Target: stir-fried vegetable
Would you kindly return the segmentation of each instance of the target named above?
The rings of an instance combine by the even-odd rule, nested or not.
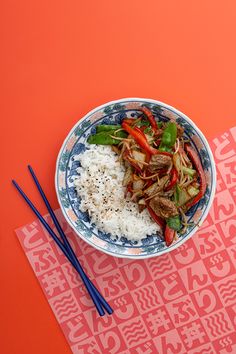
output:
[[[144,131],[142,131],[137,125],[136,127],[135,125],[134,130],[140,133],[140,136],[141,134],[146,141],[147,139],[145,135]]]
[[[194,187],[195,186],[190,185],[187,189],[188,194],[192,197],[194,197],[198,195],[199,191],[199,189]]]
[[[186,151],[195,167],[196,168],[199,175],[200,181],[200,188],[199,192],[195,197],[195,198],[188,203],[187,203],[186,207],[189,208],[196,204],[203,196],[205,194],[206,188],[206,180],[203,168],[200,160],[197,154],[189,144],[186,144],[186,148],[185,146]]]
[[[166,218],[166,222],[169,227],[170,228],[176,231],[179,231],[182,227],[181,221],[179,215],[173,217],[171,217],[167,219]]]
[[[96,127],[96,134],[92,135],[88,138],[88,143],[93,144],[112,145],[113,150],[119,155],[119,160],[124,164],[126,171],[124,176],[123,185],[125,189],[125,197],[129,197],[131,201],[137,202],[140,213],[146,208],[152,218],[159,226],[163,232],[167,246],[171,245],[176,237],[177,233],[182,233],[186,231],[188,225],[185,213],[189,208],[197,203],[203,196],[206,190],[206,181],[205,176],[201,162],[196,152],[190,144],[186,144],[182,137],[184,129],[171,120],[167,123],[163,122],[157,122],[151,111],[145,107],[141,107],[142,115],[137,118],[124,118],[120,125],[101,125]]]
[[[166,224],[165,231],[165,241],[167,246],[170,246],[173,242],[175,237],[175,233],[176,233],[174,229],[172,229],[167,225]]]
[[[178,178],[178,173],[175,167],[174,166],[171,170],[170,175],[171,175],[169,183],[165,188],[165,191],[169,191],[170,190],[174,187],[177,182]]]
[[[93,135],[90,135],[87,141],[87,142],[91,144],[108,145],[115,145],[120,143],[120,138],[122,138],[122,139],[127,137],[127,133],[122,130],[115,132],[117,131],[111,130],[105,130]],[[118,137],[118,139],[115,138]]]
[[[142,108],[141,106],[141,111],[145,114],[150,123],[152,127],[154,132],[156,133],[158,129],[157,123],[152,113],[149,109],[144,106]]]
[[[191,198],[191,197],[185,189],[183,189],[178,185],[177,185],[175,190],[174,195],[175,204],[180,207],[186,204]]]
[[[176,169],[180,174],[181,171],[181,162],[180,155],[179,153],[175,153],[173,156],[173,163]]]
[[[187,174],[192,177],[196,174],[196,170],[194,170],[194,169],[183,166],[182,169],[183,173],[186,174]]]
[[[177,127],[175,123],[171,122],[169,122],[166,127],[163,133],[161,143],[159,149],[162,151],[171,151],[171,149],[174,145],[176,141],[177,135]]]
[[[122,122],[122,128],[132,136],[142,149],[143,149],[150,154],[157,154],[156,149],[155,149],[151,146],[149,144],[145,136],[135,129],[134,129],[126,123],[124,122]]]
[[[124,118],[123,121],[124,122],[130,125],[133,125],[134,124],[136,120],[132,118]]]
[[[149,210],[150,215],[155,222],[162,228],[166,225],[165,224],[164,220],[157,215],[150,206],[147,206],[148,212]]]
[[[96,127],[96,133],[99,133],[103,131],[112,131],[110,130],[117,131],[119,129],[121,129],[121,125],[99,125],[97,126]]]

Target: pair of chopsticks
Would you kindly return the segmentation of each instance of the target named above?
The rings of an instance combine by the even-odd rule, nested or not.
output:
[[[104,308],[108,314],[112,314],[113,310],[98,290],[90,280],[84,271],[71,246],[50,204],[31,166],[28,166],[28,168],[40,194],[45,204],[54,223],[59,235],[60,235],[61,239],[57,236],[46,221],[32,202],[20,187],[15,180],[11,180],[13,184],[29,206],[39,219],[45,228],[61,250],[76,270],[80,276],[91,297],[98,312],[100,316],[104,316],[105,314]]]

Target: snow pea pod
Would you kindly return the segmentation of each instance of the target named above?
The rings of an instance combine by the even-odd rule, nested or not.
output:
[[[166,127],[163,133],[159,150],[164,151],[171,151],[171,149],[174,145],[176,141],[177,135],[177,127],[175,123],[173,122],[169,122]]]
[[[105,125],[100,125],[96,126],[96,133],[99,133],[103,131],[109,131],[113,130],[115,131],[119,129],[121,129],[121,125],[107,125],[103,124]]]
[[[167,219],[166,220],[167,224],[169,227],[170,228],[176,231],[179,231],[180,230],[182,226],[181,221],[179,215],[176,216],[172,217],[171,217]]]
[[[115,132],[114,130],[110,130],[108,131],[102,131],[96,134],[88,136],[87,142],[90,144],[107,145],[116,145],[120,143],[120,139],[116,139],[114,138],[115,136],[119,138],[125,138],[127,137],[127,133],[124,131],[120,131],[116,133]]]

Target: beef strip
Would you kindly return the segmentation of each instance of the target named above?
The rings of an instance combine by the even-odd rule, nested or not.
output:
[[[148,168],[150,171],[151,172],[155,172],[156,170],[165,169],[165,168],[167,169],[170,167],[172,160],[170,156],[168,156],[159,154],[157,155],[152,155]]]
[[[158,196],[150,200],[149,206],[150,204],[150,206],[157,215],[165,219],[171,217],[178,215],[178,211],[177,208],[173,202],[168,199],[161,197]]]

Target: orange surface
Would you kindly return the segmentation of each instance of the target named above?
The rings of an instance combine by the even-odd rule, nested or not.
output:
[[[10,181],[12,177],[16,178],[35,200],[40,201],[25,166],[29,163],[33,165],[55,208],[58,206],[54,189],[54,172],[56,156],[64,137],[77,120],[89,110],[107,101],[124,97],[148,97],[164,101],[183,111],[195,121],[209,139],[236,124],[236,111],[235,96],[236,69],[235,24],[236,2],[232,0],[222,1],[209,0],[191,1],[187,0],[171,1],[150,0],[90,1],[2,0],[0,13],[1,39],[1,154],[3,161],[1,172],[1,232],[0,243],[1,325],[1,354],[40,354],[44,352],[52,354],[65,354],[71,352],[26,259],[13,231],[17,227],[31,221],[34,217],[12,187]]]

